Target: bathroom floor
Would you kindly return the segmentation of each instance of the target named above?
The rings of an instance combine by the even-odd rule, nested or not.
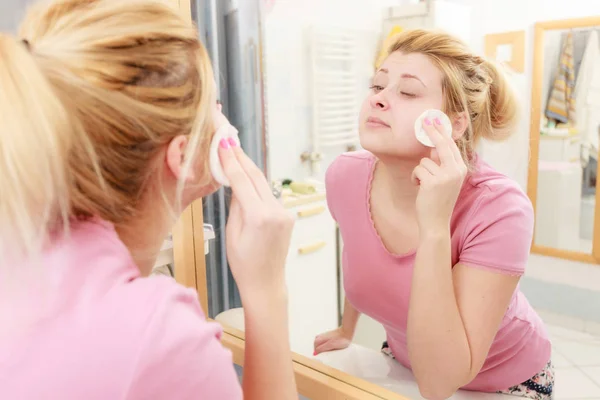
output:
[[[588,399],[600,400],[600,335],[593,334],[554,325],[548,325],[553,344],[553,360],[556,370],[555,399],[562,400]]]

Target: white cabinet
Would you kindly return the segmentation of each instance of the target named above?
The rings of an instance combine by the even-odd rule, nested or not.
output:
[[[326,331],[334,329],[338,326],[338,282],[336,225],[329,212],[323,195],[317,195],[308,198],[303,201],[289,202],[286,205],[294,215],[296,220],[286,265],[286,278],[289,294],[289,310],[291,346],[293,351],[305,355],[311,355],[313,351],[313,344],[315,336]]]
[[[581,251],[580,228],[582,173],[581,163],[539,161],[535,230],[535,244],[548,247],[574,251]]]
[[[562,137],[552,136],[541,136],[540,139],[539,154],[538,159],[541,161],[574,163],[579,162],[581,155],[581,141],[579,135]]]
[[[328,210],[324,194],[317,194],[284,201],[285,206],[292,212],[296,219],[286,265],[286,281],[288,289],[288,302],[291,348],[293,352],[312,357],[314,338],[319,334],[338,327],[338,279],[337,256],[336,225]],[[216,321],[240,330],[244,330],[243,310],[239,308],[225,311],[215,317]]]

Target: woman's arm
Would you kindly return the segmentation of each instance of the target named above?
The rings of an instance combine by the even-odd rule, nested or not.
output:
[[[319,335],[315,338],[314,345],[314,354],[315,356],[321,353],[336,350],[346,349],[351,343],[354,336],[358,320],[361,314],[356,310],[346,298],[342,320],[342,325],[337,329]]]
[[[446,399],[461,387],[469,383],[479,372],[486,358],[487,354],[518,283],[519,277],[495,273],[462,265],[451,266],[450,237],[449,228],[423,234],[417,254],[412,284],[408,323],[408,348],[412,367],[422,395],[429,399]]]
[[[292,400],[298,397],[294,375],[289,340],[287,292],[284,269],[293,227],[293,218],[275,198],[262,172],[243,152],[235,142],[222,141],[220,153],[224,171],[230,181],[233,193],[226,229],[226,248],[231,271],[239,289],[245,316],[246,341],[243,382],[244,400]]]
[[[507,184],[504,188],[500,185],[481,196],[478,204],[474,205],[468,218],[471,229],[462,229],[465,236],[458,265],[452,266],[450,227],[451,217],[468,169],[453,138],[443,134],[440,120],[426,121],[423,127],[436,147],[429,158],[423,159],[413,172],[413,179],[420,187],[416,202],[419,225],[420,244],[417,251],[410,298],[407,341],[410,360],[421,393],[428,399],[446,399],[458,389],[472,381],[481,369],[515,290],[527,258],[531,242],[533,222],[531,206],[524,195]]]
[[[349,299],[345,298],[343,314],[342,319],[341,329],[344,334],[351,340],[354,336],[357,324],[360,317],[361,313],[356,310],[348,300]]]
[[[291,351],[289,341],[288,314],[287,308],[288,300],[286,290],[276,290],[248,297],[248,301],[244,302],[245,328],[245,355],[243,382],[244,400],[262,400],[297,399],[297,395],[291,358]]]

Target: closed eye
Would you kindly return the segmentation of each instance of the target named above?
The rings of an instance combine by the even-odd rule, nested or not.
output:
[[[416,97],[416,94],[412,93],[402,92],[400,92],[401,95],[413,98]]]

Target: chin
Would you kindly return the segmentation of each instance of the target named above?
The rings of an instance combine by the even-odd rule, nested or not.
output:
[[[418,164],[422,158],[429,157],[430,149],[422,145],[412,146],[405,144],[399,144],[391,145],[379,143],[376,143],[365,141],[364,144],[361,138],[361,145],[363,148],[371,153],[380,160],[387,160],[397,162],[397,161]]]
[[[198,199],[206,197],[213,194],[219,190],[222,186],[217,182],[213,180],[210,184],[202,188],[196,195],[196,199]]]
[[[359,136],[360,145],[364,149],[374,154],[379,153],[390,147],[390,137],[382,134],[374,133],[364,129],[361,129]]]
[[[213,194],[221,188],[220,184],[213,180],[210,183],[202,186],[190,187],[185,189],[182,195],[182,205],[184,209],[188,206],[195,201],[203,198]]]

